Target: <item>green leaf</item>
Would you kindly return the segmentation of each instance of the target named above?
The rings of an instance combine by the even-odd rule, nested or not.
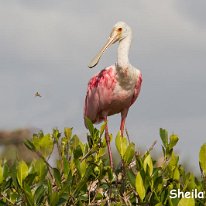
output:
[[[94,133],[94,127],[90,119],[86,117],[85,118],[85,122],[86,126],[88,129],[91,135],[95,134]]]
[[[64,128],[64,132],[65,136],[68,140],[68,142],[71,138],[72,134],[72,129],[74,128]]]
[[[80,145],[79,145],[74,149],[73,154],[74,152],[74,158],[77,159],[83,155],[83,153]]]
[[[52,195],[54,191],[52,189],[52,182],[51,184],[50,180],[47,179],[46,183],[47,189],[48,193],[47,191],[49,204],[50,206],[52,202]]]
[[[168,134],[167,130],[160,128],[160,136],[163,144],[165,148],[168,146]]]
[[[35,147],[33,143],[29,140],[27,139],[24,143],[27,148],[32,151],[35,151]]]
[[[9,167],[7,163],[4,163],[3,168],[3,176],[5,180],[9,175]]]
[[[35,172],[36,172],[40,180],[44,179],[47,173],[47,167],[45,162],[41,159],[37,159],[37,160],[33,162]]]
[[[172,134],[170,137],[170,141],[169,146],[171,150],[177,143],[179,139],[177,135]]]
[[[36,190],[34,194],[34,200],[36,204],[36,205],[40,205],[42,202],[44,198],[46,191],[44,185],[40,185]]]
[[[127,170],[126,173],[129,181],[134,188],[135,186],[135,185],[136,181],[135,183],[136,179],[135,176],[133,172],[129,170]]]
[[[36,179],[37,181],[37,174],[35,173],[30,173],[29,171],[29,175],[26,177],[25,181],[28,185],[32,185],[33,184]],[[29,170],[31,171],[30,168]],[[24,184],[25,184],[25,183],[24,182]]]
[[[200,149],[199,156],[199,162],[201,170],[204,176],[206,176],[206,143],[202,145]]]
[[[61,134],[58,129],[53,129],[53,133],[52,136],[55,140],[57,143],[58,141],[61,136]]]
[[[176,167],[174,171],[174,172],[173,176],[174,180],[179,180],[180,179],[180,175],[178,167]]]
[[[98,151],[98,156],[99,158],[105,155],[105,148],[99,148]]]
[[[141,200],[143,201],[143,200],[145,196],[145,189],[142,178],[140,172],[138,172],[136,178],[135,187],[136,185],[136,190]]]
[[[101,138],[105,130],[106,124],[106,122],[105,122],[101,125],[100,130],[100,136]]]
[[[115,143],[118,151],[122,159],[126,151],[127,147],[127,139],[126,138],[121,136],[120,133],[119,131],[116,137]]]
[[[158,203],[154,206],[162,206],[164,205],[160,202],[161,203]]]
[[[86,170],[85,174],[81,180],[80,182],[79,180],[79,182],[76,187],[76,188],[73,193],[74,196],[78,195],[79,192],[85,185],[86,187],[88,179],[92,173],[94,168],[93,168],[92,164],[91,166],[88,166]]]
[[[79,144],[80,141],[77,135],[74,135],[71,139],[71,147],[74,151],[80,143]]]
[[[59,193],[55,191],[54,190],[51,194],[50,201],[50,205],[52,206],[56,206],[59,200]]]
[[[67,159],[63,157],[63,163],[64,165],[63,169],[65,177],[67,177],[69,173],[69,163]]]
[[[86,160],[84,160],[81,162],[80,163],[81,176],[82,178],[85,174],[87,165]]]
[[[0,185],[2,183],[4,179],[3,172],[3,168],[0,164]]]
[[[126,152],[124,154],[123,159],[125,163],[130,164],[130,163],[132,160],[134,156],[135,152],[135,144],[134,143],[130,143],[126,150]]]
[[[75,167],[77,170],[80,176],[81,174],[80,161],[79,159],[74,159],[73,162],[75,163]]]
[[[54,143],[50,135],[51,134],[48,134],[44,136],[40,139],[39,143],[40,149],[42,153],[43,156],[46,157],[50,155],[53,150],[53,145]]]
[[[165,158],[166,156],[166,150],[164,146],[160,146],[162,147],[162,151]]]
[[[179,159],[179,157],[174,154],[176,153],[172,152],[168,166],[170,168],[172,169],[170,170],[174,170],[176,167],[178,163]]]
[[[27,183],[26,181],[24,184],[24,190],[25,196],[27,200],[28,206],[33,206],[34,204],[34,202],[32,192],[30,187]]]
[[[145,172],[146,172],[148,166],[149,169],[149,171],[150,177],[152,175],[153,171],[153,164],[152,159],[150,154],[148,154],[143,163],[143,167]]]
[[[28,176],[29,169],[27,165],[24,161],[20,161],[18,164],[17,169],[17,179],[20,186],[22,187],[23,180]]]
[[[53,174],[56,182],[59,187],[61,184],[61,175],[58,169],[57,168],[53,168]]]
[[[107,166],[107,172],[109,180],[112,181],[113,180],[114,182],[114,174],[112,168],[109,166]]]
[[[182,198],[179,202],[177,206],[195,206],[195,202],[194,198]]]

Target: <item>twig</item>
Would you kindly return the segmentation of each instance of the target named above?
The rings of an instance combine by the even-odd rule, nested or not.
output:
[[[157,141],[156,139],[150,147],[148,151],[146,151],[150,153],[153,149],[157,142]]]
[[[129,134],[127,128],[125,128],[125,131],[129,142],[130,144],[130,139]]]
[[[136,160],[134,160],[134,161],[130,163],[128,167],[129,167],[129,169],[133,168],[136,164]]]
[[[7,200],[5,201],[7,201],[13,205],[14,203],[9,199],[2,193],[1,196]],[[0,199],[1,199],[1,198],[0,197]]]
[[[91,148],[81,159],[80,161],[82,162],[82,161],[92,154],[96,152],[96,148]]]
[[[48,171],[51,177],[53,178],[53,176],[50,170],[50,169],[54,169],[53,168],[47,161],[41,153],[37,151],[35,151],[38,156],[42,159],[47,166],[48,167]]]

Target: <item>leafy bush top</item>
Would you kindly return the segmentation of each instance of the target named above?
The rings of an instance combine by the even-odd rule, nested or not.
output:
[[[135,149],[135,144],[131,142],[125,137],[121,137],[119,132],[115,139],[116,147],[121,159],[120,163],[112,170],[109,163],[106,147],[106,142],[103,134],[105,125],[104,123],[98,131],[88,120],[89,133],[87,137],[87,143],[83,143],[77,136],[72,134],[72,128],[65,128],[63,135],[55,128],[52,134],[44,134],[41,130],[38,134],[34,134],[32,140],[28,140],[24,143],[29,149],[37,154],[38,158],[29,163],[22,161],[17,161],[12,166],[5,160],[0,160],[0,205],[26,205],[30,206],[45,205],[53,206],[68,205],[132,205],[173,206],[192,206],[197,205],[204,206],[206,198],[170,198],[170,191],[173,189],[180,190],[184,192],[196,189],[199,191],[205,191],[206,185],[205,177],[206,173],[206,144],[202,145],[199,156],[202,178],[198,179],[191,173],[187,173],[182,165],[179,164],[179,157],[174,151],[174,147],[178,141],[178,136],[173,134],[169,136],[166,130],[160,128],[160,135],[162,142],[162,159],[156,160],[152,157],[150,153],[154,145],[147,151],[143,154],[139,154]],[[55,146],[57,148],[58,156],[56,167],[52,167],[48,161],[54,151]]]

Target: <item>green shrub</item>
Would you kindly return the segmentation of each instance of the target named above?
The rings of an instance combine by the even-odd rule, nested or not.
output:
[[[22,161],[17,161],[12,166],[5,160],[0,160],[0,205],[26,205],[30,206],[41,205],[57,206],[64,205],[126,205],[177,206],[189,206],[198,205],[203,206],[205,202],[205,198],[170,198],[170,192],[174,189],[184,192],[197,190],[198,192],[205,191],[206,185],[206,143],[201,147],[199,155],[200,165],[202,177],[198,179],[191,173],[186,172],[183,166],[179,164],[179,157],[174,151],[174,147],[178,141],[178,136],[173,134],[169,136],[166,130],[160,128],[160,135],[162,142],[162,150],[163,154],[161,160],[155,160],[150,153],[154,145],[147,151],[143,154],[139,154],[135,149],[135,144],[128,141],[126,137],[121,137],[119,132],[115,140],[117,150],[121,159],[120,163],[112,170],[109,163],[104,135],[104,123],[99,130],[94,128],[90,121],[88,123],[89,133],[87,137],[87,143],[83,143],[77,136],[72,134],[72,128],[65,128],[63,135],[55,128],[52,134],[45,134],[41,132],[34,134],[32,140],[28,140],[24,143],[29,149],[37,154],[39,158],[35,159],[29,163]],[[49,159],[57,147],[58,155],[55,167],[51,167]]]

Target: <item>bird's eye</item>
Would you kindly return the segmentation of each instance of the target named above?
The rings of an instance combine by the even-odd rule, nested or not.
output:
[[[118,27],[118,31],[121,32],[122,30],[121,26],[119,29]]]

